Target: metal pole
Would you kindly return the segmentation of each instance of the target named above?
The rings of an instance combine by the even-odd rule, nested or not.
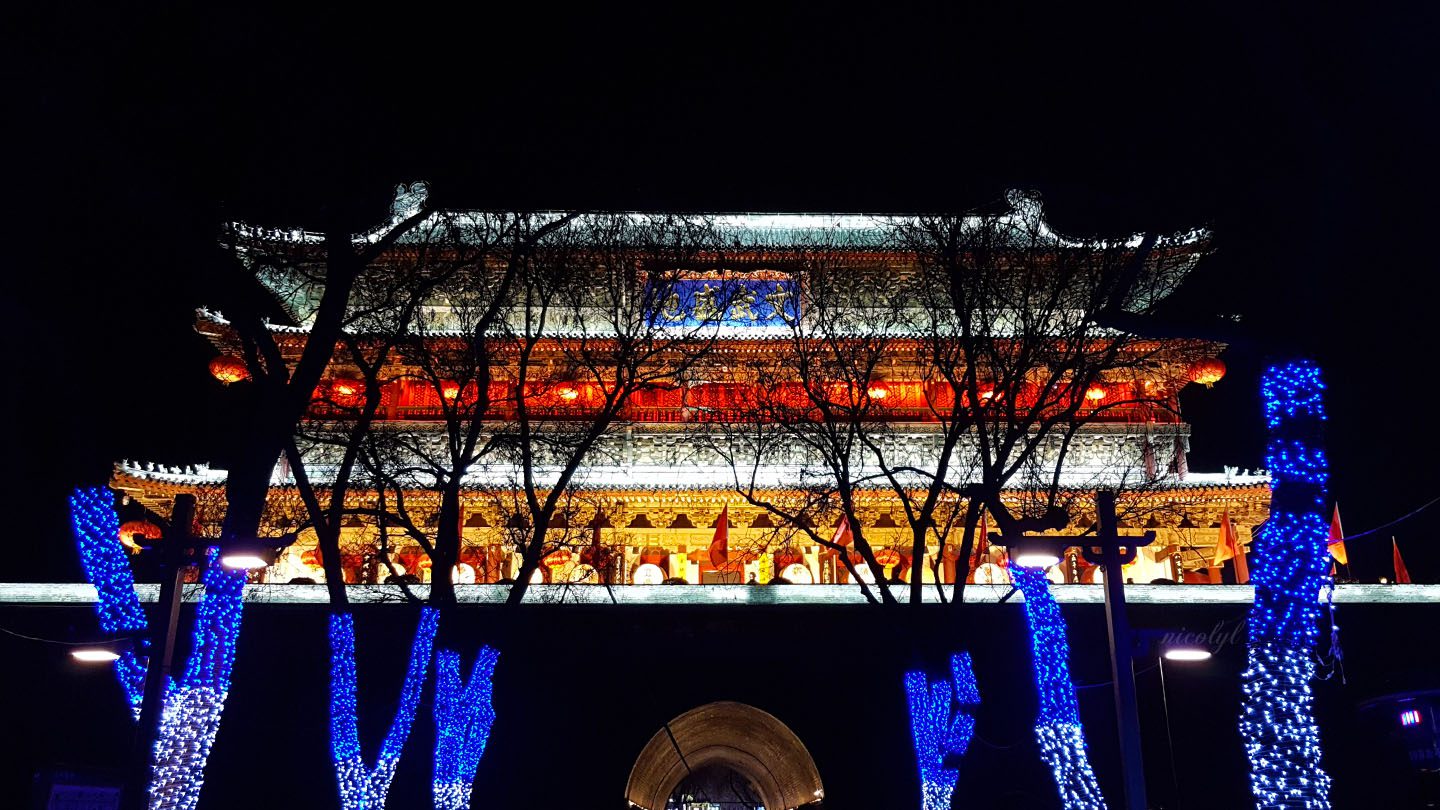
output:
[[[1175,801],[1175,809],[1179,810],[1183,802],[1178,780],[1178,772],[1171,728],[1170,715],[1168,709],[1168,693],[1165,674],[1165,658],[1162,653],[1158,659],[1163,711],[1166,726],[1167,742]]]
[[[1120,744],[1127,810],[1148,810],[1133,665],[1131,636],[1125,611],[1123,573],[1120,555],[1121,540],[1118,535],[1114,492],[1097,492],[1098,534],[1103,554],[1105,601]]]
[[[176,643],[181,603],[180,592],[195,508],[195,497],[190,494],[178,494],[175,499],[169,530],[160,548],[162,577],[159,598],[160,626],[154,630],[152,647],[148,656],[146,677],[140,715],[133,748],[129,784],[126,794],[125,807],[129,810],[145,810],[148,804],[148,791],[153,752],[162,714],[165,686],[169,681]]]

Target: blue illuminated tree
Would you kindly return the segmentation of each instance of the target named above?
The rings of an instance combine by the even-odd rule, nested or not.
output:
[[[397,765],[413,724],[429,668],[433,644],[439,621],[439,611],[428,607],[422,609],[411,648],[399,702],[389,729],[373,764],[367,764],[361,750],[358,728],[357,679],[355,664],[355,636],[353,616],[348,610],[331,613],[329,634],[332,655],[331,674],[331,748],[343,807],[347,810],[378,810],[384,806]]]
[[[947,758],[963,756],[968,749],[975,727],[974,708],[981,702],[969,652],[952,655],[950,678],[930,682],[923,671],[906,672],[905,683],[912,732],[921,784],[923,810],[949,810],[959,774],[958,768],[944,766]]]
[[[228,694],[241,622],[243,572],[222,568],[215,548],[207,549],[203,577],[204,592],[195,617],[191,652],[181,677],[165,683],[159,727],[154,744],[148,790],[150,807],[156,810],[193,810],[198,801],[208,756],[216,736]],[[135,591],[134,575],[120,540],[118,519],[113,508],[113,494],[104,487],[76,490],[70,501],[73,528],[86,577],[97,589],[96,610],[105,633],[136,636],[136,644],[123,652],[115,663],[116,673],[134,717],[138,720],[143,693],[148,651],[147,622]]]
[[[495,717],[492,699],[494,671],[500,652],[486,645],[477,656],[468,680],[462,680],[460,654],[452,650],[441,649],[436,652],[435,724],[436,732],[433,790],[434,807],[438,810],[468,810],[477,767],[483,755]]]
[[[1051,768],[1064,806],[1068,810],[1103,810],[1105,804],[1089,762],[1075,691],[1068,668],[1068,645],[1065,622],[1043,571],[1012,565],[1010,569],[1013,583],[1024,596],[1023,604],[1029,626],[1039,707],[1035,730],[1042,757]]]
[[[1330,779],[1321,766],[1321,751],[1310,683],[1315,673],[1314,650],[1319,630],[1320,608],[1316,597],[1327,582],[1327,525],[1324,517],[1329,466],[1319,438],[1325,417],[1320,369],[1304,360],[1271,365],[1262,377],[1261,394],[1268,431],[1267,465],[1272,477],[1271,515],[1257,537],[1250,566],[1256,596],[1249,617],[1249,665],[1243,676],[1243,700],[1240,729],[1251,770],[1252,791],[1258,808],[1328,808]]]

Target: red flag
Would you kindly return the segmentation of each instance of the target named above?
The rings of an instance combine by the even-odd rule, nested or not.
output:
[[[1246,584],[1249,580],[1247,553],[1232,522],[1227,517],[1226,523],[1234,540],[1234,544],[1236,552],[1235,561],[1237,584]]]
[[[728,559],[728,503],[723,508],[717,521],[713,538],[709,548],[709,557],[712,565],[718,568],[723,567]]]
[[[982,508],[979,524],[976,530],[976,536],[972,544],[972,552],[970,556],[967,578],[967,582],[971,583],[975,582],[975,574],[981,565],[990,562],[990,545],[988,527],[988,510]],[[1008,560],[1003,554],[999,561],[1002,566],[1008,566]]]
[[[1392,537],[1392,544],[1393,564],[1395,576],[1394,582],[1398,584],[1411,584],[1412,581],[1404,562],[1394,537]]]
[[[1215,541],[1215,561],[1210,565],[1217,570],[1228,559],[1236,560],[1236,584],[1243,585],[1250,580],[1250,570],[1246,564],[1246,546],[1240,545],[1240,533],[1236,532],[1236,525],[1230,522],[1230,510],[1228,506],[1220,516],[1220,540]]]
[[[1346,548],[1343,540],[1344,536],[1337,503],[1334,508],[1327,546],[1330,554],[1338,563],[1348,565],[1348,557]]]
[[[976,536],[972,544],[972,552],[970,556],[969,567],[972,574],[981,562],[987,561],[989,545],[988,538],[988,511],[982,510]]]
[[[842,547],[847,546],[853,541],[853,533],[848,518],[842,515],[831,538],[831,543]]]
[[[978,549],[982,555],[987,554],[989,549],[988,526],[988,510],[982,510],[979,529]]]
[[[1227,507],[1222,515],[1219,537],[1216,544],[1212,566],[1217,567],[1221,566],[1225,561],[1236,557],[1236,544],[1233,529],[1229,520]]]

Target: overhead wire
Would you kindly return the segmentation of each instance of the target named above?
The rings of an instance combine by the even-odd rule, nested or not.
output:
[[[134,640],[134,637],[123,637],[107,638],[102,641],[79,641],[49,638],[34,636],[23,633],[0,626],[0,632],[11,636],[30,641],[68,646],[92,646],[98,643],[109,643]]]

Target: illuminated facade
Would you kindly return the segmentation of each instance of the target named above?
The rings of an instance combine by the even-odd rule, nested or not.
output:
[[[842,584],[851,577],[837,555],[736,493],[734,467],[706,441],[719,427],[746,421],[747,392],[723,372],[738,365],[784,361],[795,324],[817,316],[806,310],[806,277],[794,260],[796,246],[824,241],[834,261],[879,284],[909,272],[916,259],[886,243],[889,218],[827,215],[740,215],[709,218],[727,253],[672,283],[654,317],[669,328],[714,324],[706,356],[672,380],[635,393],[570,486],[577,494],[549,525],[545,559],[531,581],[616,584],[788,582],[794,584]],[[1269,478],[1263,473],[1195,473],[1185,463],[1191,430],[1180,415],[1177,393],[1189,382],[1214,382],[1223,372],[1218,345],[1178,341],[1150,343],[1148,373],[1105,377],[1090,414],[1060,462],[1040,452],[1041,462],[1059,465],[1059,488],[1073,493],[1071,526],[1088,527],[1094,520],[1089,493],[1102,486],[1118,488],[1124,529],[1154,529],[1162,536],[1126,570],[1129,581],[1218,582],[1210,570],[1222,519],[1231,519],[1243,544],[1269,513]],[[924,335],[887,332],[887,358],[866,393],[874,401],[867,418],[884,425],[885,450],[902,463],[924,468],[938,432],[935,378],[923,370]],[[457,583],[496,583],[514,577],[521,565],[513,543],[524,522],[504,508],[504,478],[482,464],[466,474]],[[419,442],[440,440],[446,402],[468,396],[462,385],[423,379],[414,366],[400,359],[386,366],[375,431],[406,432]],[[342,528],[342,565],[348,583],[379,583],[396,571],[428,582],[430,564],[417,543],[392,538],[382,565],[377,528],[369,518],[355,515]],[[856,512],[884,573],[859,568],[861,577],[907,578],[912,568],[910,531],[892,490],[868,486],[857,493]],[[175,469],[128,461],[116,464],[112,486],[163,515],[179,491],[219,496],[226,472],[201,466]],[[599,392],[562,371],[563,341],[574,338],[574,323],[540,340],[539,358],[550,344],[553,374],[533,396],[532,417],[583,421]],[[257,273],[296,322],[269,327],[285,359],[294,362],[305,343],[318,297],[313,288],[290,283],[257,265]],[[802,447],[787,447],[755,467],[756,494],[777,497],[802,485],[813,460]],[[210,369],[219,380],[245,384],[236,328],[219,313],[201,310],[195,326],[221,353]],[[309,418],[319,425],[364,392],[357,370],[333,361]],[[304,533],[264,576],[268,582],[324,581],[313,537]],[[277,534],[305,523],[293,472],[282,460],[273,475],[269,521]],[[245,249],[303,256],[324,241],[310,232],[241,228]],[[1175,278],[1160,294],[1167,294],[1206,250],[1206,235],[1198,233],[1169,246]],[[930,545],[921,574],[928,581],[955,577],[958,544]],[[487,417],[501,424],[514,416],[516,392],[498,372]],[[971,560],[979,582],[1009,580],[999,550],[985,550]],[[1065,246],[1040,220],[1038,204],[1014,197],[1011,218]],[[435,491],[419,486],[406,495],[411,510],[436,526],[439,500]],[[1050,572],[1052,582],[1092,582],[1096,571],[1074,557]],[[322,487],[334,472],[334,458],[321,451],[306,458],[307,477]],[[428,341],[454,340],[443,301],[432,308]],[[710,551],[722,513],[729,519],[727,559],[718,567]],[[374,509],[376,493],[357,486],[345,504],[357,510]],[[1099,408],[1100,400],[1129,397],[1146,400],[1131,406]],[[828,537],[837,518],[823,516],[810,527]],[[1027,490],[1017,485],[1005,498],[1020,502]]]

